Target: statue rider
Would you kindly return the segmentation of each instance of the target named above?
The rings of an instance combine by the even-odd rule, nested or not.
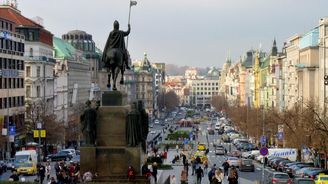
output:
[[[115,30],[111,31],[107,40],[103,53],[103,61],[106,61],[106,55],[107,51],[114,48],[118,49],[122,52],[123,56],[124,64],[125,62],[126,69],[130,69],[129,62],[129,55],[127,49],[125,48],[125,44],[124,37],[128,36],[130,32],[130,24],[128,24],[128,29],[126,32],[124,31],[119,30],[119,22],[116,20],[115,20],[113,25],[114,29]]]

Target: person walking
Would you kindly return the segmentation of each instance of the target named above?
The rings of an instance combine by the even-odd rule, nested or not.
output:
[[[154,178],[155,183],[157,183],[157,172],[158,174],[157,168],[157,164],[155,161],[152,166],[152,174]]]
[[[230,167],[229,163],[226,161],[222,164],[224,171],[224,176],[228,176],[229,167]]]
[[[204,172],[202,168],[201,167],[200,165],[199,167],[196,171],[197,180],[197,184],[201,184],[202,178],[203,176],[204,178]]]
[[[177,153],[179,153],[179,145],[177,143],[176,148]]]
[[[193,176],[196,170],[196,166],[197,166],[196,160],[193,160],[191,161],[192,165],[192,174]]]
[[[181,184],[187,184],[188,182],[188,178],[187,171],[186,170],[182,170],[181,173],[181,177],[180,178]]]
[[[45,172],[47,180],[48,182],[50,178],[51,168],[50,164],[48,161],[46,164],[45,170],[46,168]]]
[[[208,173],[208,178],[209,182],[211,182],[215,174],[216,168],[214,167],[212,167],[210,171]]]
[[[210,184],[222,184],[223,180],[224,180],[224,176],[222,171],[223,170],[219,169],[215,171],[215,174],[210,182]]]
[[[45,171],[46,173],[45,168],[45,166],[41,164],[39,164],[38,171],[38,172],[40,183],[43,183],[45,176]]]
[[[238,173],[235,167],[232,167],[229,174],[228,179],[229,184],[238,184]]]

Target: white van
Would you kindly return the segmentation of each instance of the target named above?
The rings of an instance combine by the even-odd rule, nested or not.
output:
[[[37,154],[35,150],[28,150],[24,151],[20,151],[16,152],[15,157],[14,166],[18,173],[19,174],[28,174],[32,175],[37,174]]]

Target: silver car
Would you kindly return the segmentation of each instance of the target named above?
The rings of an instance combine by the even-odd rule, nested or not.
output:
[[[227,159],[227,163],[228,161],[230,168],[231,166],[238,167],[240,166],[240,159],[236,157],[228,157]]]
[[[215,149],[215,154],[218,155],[225,155],[225,148],[222,146],[216,146]]]
[[[291,184],[292,182],[292,181],[288,174],[280,172],[274,172],[269,175],[267,183],[268,182],[270,184]]]

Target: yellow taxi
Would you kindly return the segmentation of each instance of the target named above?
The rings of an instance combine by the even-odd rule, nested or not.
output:
[[[201,161],[201,163],[205,163],[203,162],[208,160],[206,154],[205,156],[205,152],[200,151],[196,151],[193,156],[192,159],[192,160],[196,160],[197,157],[199,157]]]
[[[23,163],[19,164],[19,166],[17,168],[17,174],[29,175],[33,175],[37,174],[37,168],[36,164],[31,162],[32,163]]]
[[[198,144],[197,147],[197,151],[204,152],[206,152],[206,145],[204,144]]]
[[[318,174],[320,175],[317,175],[314,181],[315,181],[315,184],[328,184],[328,175],[322,174]]]

